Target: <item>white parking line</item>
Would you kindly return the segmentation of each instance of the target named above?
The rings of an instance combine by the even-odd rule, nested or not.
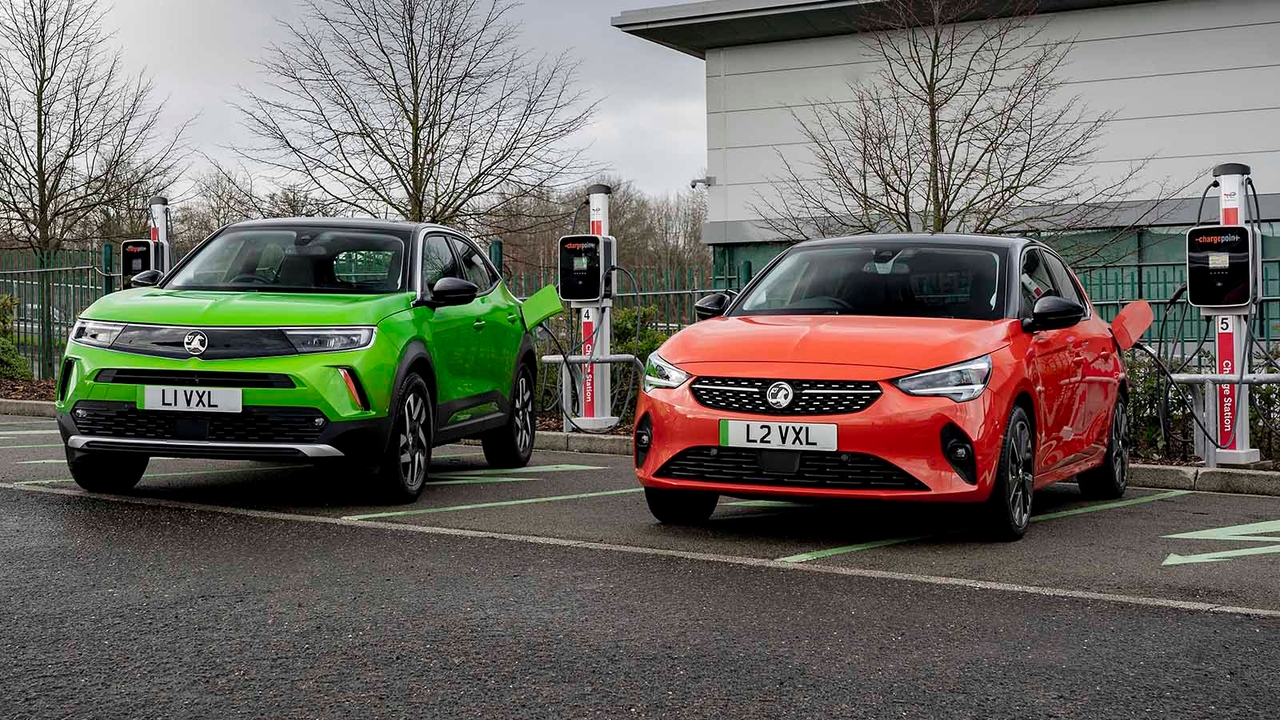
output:
[[[65,458],[58,458],[56,459],[45,459],[22,461],[15,463],[21,465],[61,464],[65,464],[67,462]],[[190,461],[195,460],[192,458],[160,457],[152,457],[150,461]],[[0,449],[5,449],[1,445]]]
[[[103,495],[90,495],[81,491],[32,485],[20,486],[0,483],[0,488],[83,497],[133,504],[233,515],[263,519],[342,526],[347,527],[493,540],[709,562],[739,566],[795,572],[806,572],[979,590],[1023,594],[1067,600],[1099,601],[1137,606],[1255,617],[1280,618],[1280,610],[1231,606],[1212,603],[1027,585],[982,580],[814,564],[786,563],[768,559],[614,544],[541,536],[512,534],[391,522],[348,520],[339,518],[244,509],[142,497]]]

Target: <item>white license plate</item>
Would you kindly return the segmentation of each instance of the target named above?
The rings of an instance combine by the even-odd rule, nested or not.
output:
[[[144,392],[143,410],[238,413],[242,411],[242,389],[173,387],[145,386]]]
[[[734,447],[832,451],[837,450],[837,426],[833,424],[806,424],[798,423],[720,420],[720,446]]]

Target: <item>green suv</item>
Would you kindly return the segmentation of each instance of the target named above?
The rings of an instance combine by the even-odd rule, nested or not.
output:
[[[433,446],[478,437],[490,465],[523,467],[531,456],[535,431],[533,399],[537,366],[532,337],[522,307],[478,248],[462,234],[441,226],[372,220],[293,219],[253,221],[228,226],[200,244],[166,276],[148,272],[133,278],[142,287],[108,295],[88,307],[74,327],[59,374],[56,410],[71,472],[79,486],[95,492],[123,492],[139,482],[152,456],[330,463],[373,477],[390,500],[408,502],[422,493]]]

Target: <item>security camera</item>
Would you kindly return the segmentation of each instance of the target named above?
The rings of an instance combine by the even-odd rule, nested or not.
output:
[[[699,185],[703,185],[709,188],[716,184],[716,178],[713,176],[707,176],[709,177],[697,178],[690,181],[690,189],[696,189]]]

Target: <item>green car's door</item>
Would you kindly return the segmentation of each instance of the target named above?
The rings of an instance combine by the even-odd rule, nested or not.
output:
[[[437,308],[421,307],[415,310],[419,322],[429,326],[422,334],[430,338],[430,350],[436,374],[437,392],[436,405],[447,418],[471,403],[471,398],[485,391],[480,359],[475,356],[487,321],[481,304],[477,301],[464,305]],[[429,289],[442,277],[465,278],[452,249],[450,241],[446,235],[429,235],[423,241],[421,270],[423,286]]]
[[[512,390],[516,360],[524,334],[524,329],[518,301],[508,292],[497,273],[474,245],[464,240],[452,238],[465,277],[480,288],[480,293],[475,302],[477,317],[484,322],[477,337],[476,357],[482,361],[476,364],[477,384],[486,393],[496,391],[509,400]]]

